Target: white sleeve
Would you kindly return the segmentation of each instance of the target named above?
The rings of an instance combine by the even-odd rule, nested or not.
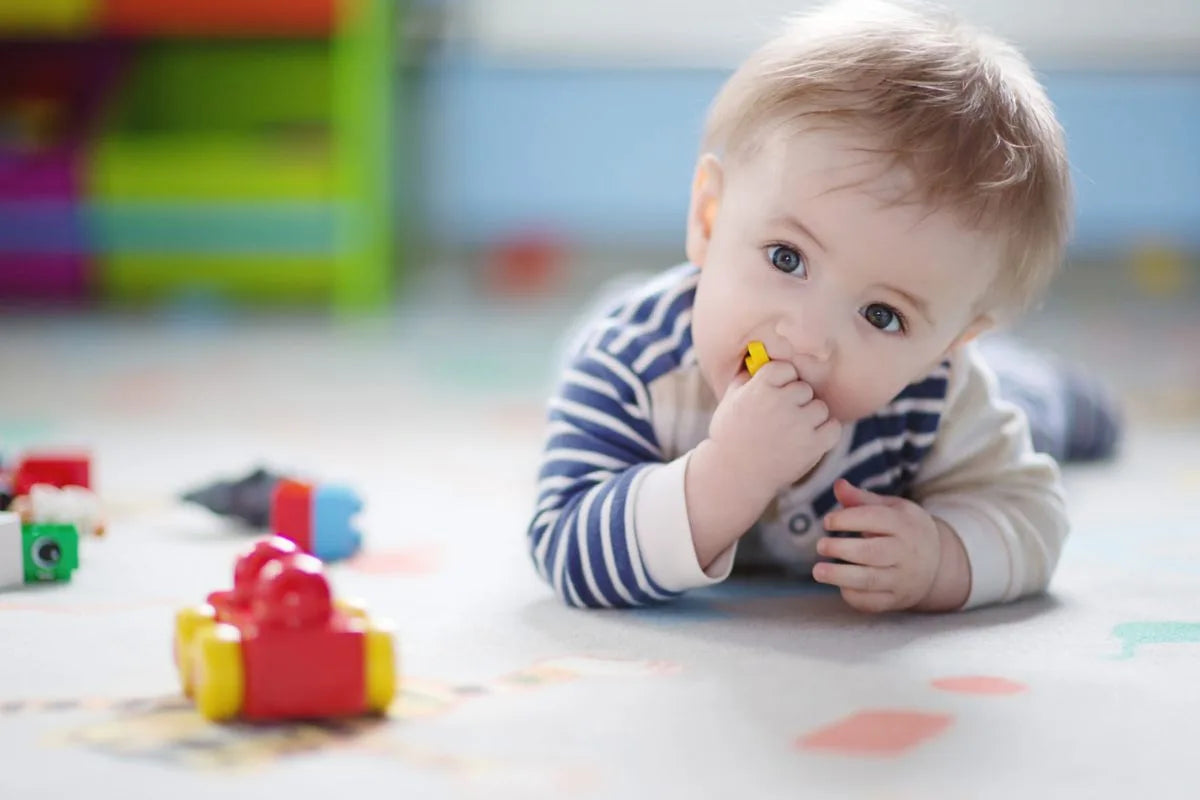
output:
[[[1033,451],[1027,419],[1019,409],[999,398],[996,379],[973,344],[967,344],[952,356],[947,402],[935,442],[916,476],[911,497],[927,511],[950,526],[964,545],[971,571],[971,589],[964,609],[1008,600],[1045,591],[1053,574],[1068,530],[1064,491],[1057,465],[1051,457]]]
[[[726,579],[731,571],[736,551],[736,542],[721,553],[706,570],[701,568],[696,554],[687,513],[685,481],[690,451],[671,462],[647,468],[633,488],[634,528],[645,568],[654,581],[664,588],[676,592],[716,584]]]

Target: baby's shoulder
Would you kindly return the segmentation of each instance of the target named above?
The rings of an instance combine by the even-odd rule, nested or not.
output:
[[[645,382],[682,365],[692,358],[691,312],[700,271],[691,264],[683,264],[652,275],[642,274],[623,276],[603,286],[597,299],[582,316],[569,348],[570,360],[595,359],[618,363]]]

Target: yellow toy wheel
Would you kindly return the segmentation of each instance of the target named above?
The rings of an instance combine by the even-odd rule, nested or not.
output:
[[[368,626],[364,632],[364,658],[366,697],[366,705],[369,712],[382,714],[386,712],[395,697],[397,680],[397,672],[396,657],[393,638],[390,632],[372,624]]]
[[[335,608],[349,617],[357,619],[367,620],[368,614],[366,604],[359,600],[335,599],[334,604]]]
[[[217,624],[198,633],[193,646],[193,677],[196,706],[202,716],[211,721],[223,721],[232,718],[241,710],[244,690],[244,676],[240,633],[235,627],[224,624]]]
[[[191,697],[193,692],[191,647],[199,631],[211,628],[215,623],[215,611],[209,604],[186,608],[177,612],[175,621],[174,658],[183,692],[186,696]]]

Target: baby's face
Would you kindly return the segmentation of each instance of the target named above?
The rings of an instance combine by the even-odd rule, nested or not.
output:
[[[877,411],[910,383],[928,373],[979,319],[975,309],[999,267],[999,248],[986,236],[963,227],[949,211],[886,201],[904,189],[905,172],[887,169],[885,157],[858,149],[870,144],[845,132],[815,131],[776,136],[754,153],[723,167],[717,208],[700,261],[701,275],[694,306],[693,335],[702,374],[718,399],[741,370],[748,342],[762,340],[772,360],[789,360],[841,422],[852,422]]]

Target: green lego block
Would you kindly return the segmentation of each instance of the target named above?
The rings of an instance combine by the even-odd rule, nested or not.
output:
[[[26,583],[50,581],[69,581],[72,572],[78,567],[78,548],[79,536],[75,524],[30,523],[22,525],[22,550],[24,558],[24,579]]]

